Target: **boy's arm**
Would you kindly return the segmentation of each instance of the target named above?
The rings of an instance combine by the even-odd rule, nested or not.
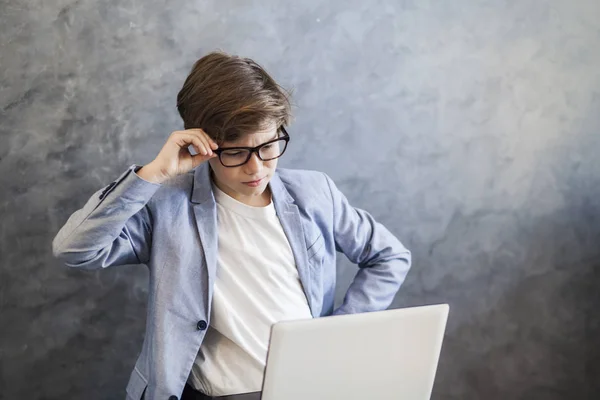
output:
[[[405,278],[411,264],[411,254],[389,230],[375,220],[368,212],[350,205],[347,199],[328,176],[324,174],[329,185],[333,203],[333,227],[336,250],[345,254],[349,260],[359,265],[359,269],[346,294],[342,305],[332,313],[335,315],[383,310],[389,306]]]
[[[161,185],[144,180],[135,173],[142,167],[133,164],[125,173],[105,188],[95,193],[87,202],[84,207],[72,214],[53,240],[52,247],[54,256],[62,260],[67,266],[88,269],[97,269],[117,265],[147,263],[149,259],[152,231],[152,222],[147,203]]]

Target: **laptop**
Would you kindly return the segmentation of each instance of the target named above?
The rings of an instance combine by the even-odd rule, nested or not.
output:
[[[448,304],[435,305],[311,319],[279,322],[272,327],[261,400],[364,400],[396,400],[400,399],[419,400],[430,400],[449,310]]]

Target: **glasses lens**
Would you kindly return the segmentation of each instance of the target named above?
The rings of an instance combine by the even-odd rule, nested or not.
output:
[[[285,145],[288,143],[284,140],[279,140],[268,144],[260,148],[260,155],[263,160],[267,160],[274,159],[280,157],[285,149]]]
[[[221,161],[224,166],[236,166],[244,163],[248,157],[249,151],[247,150],[229,150],[221,152]]]
[[[233,149],[231,150],[226,150],[221,153],[220,159],[223,165],[227,167],[233,167],[242,165],[249,159],[249,150],[237,149]],[[259,149],[260,157],[264,161],[275,159],[281,156],[285,150],[287,143],[286,139],[282,139],[263,146]]]

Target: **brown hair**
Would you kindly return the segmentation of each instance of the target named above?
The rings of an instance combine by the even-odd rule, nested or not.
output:
[[[231,55],[221,52],[212,52],[196,61],[177,97],[177,107],[184,124],[184,129],[201,128],[214,140],[219,144],[225,141],[233,141],[244,135],[253,133],[266,128],[274,122],[278,128],[283,125],[288,125],[291,118],[290,94],[275,82],[273,78],[259,65],[254,60]]]

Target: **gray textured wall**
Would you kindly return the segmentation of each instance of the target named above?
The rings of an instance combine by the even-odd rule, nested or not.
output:
[[[295,89],[296,121],[290,129],[294,141],[281,165],[329,172],[354,205],[369,210],[414,252],[414,266],[394,306],[450,302],[451,314],[434,392],[434,399],[600,399],[600,320],[597,309],[600,303],[600,7],[598,0],[444,1],[273,1],[251,2],[0,0],[0,240],[0,399],[121,398],[128,375],[142,342],[147,275],[143,266],[130,266],[92,273],[68,270],[51,258],[50,241],[72,212],[132,163],[146,163],[154,157],[171,131],[182,128],[175,109],[175,96],[194,60],[217,48],[257,59],[284,85]],[[355,268],[344,259],[339,264],[340,295],[352,276]]]

